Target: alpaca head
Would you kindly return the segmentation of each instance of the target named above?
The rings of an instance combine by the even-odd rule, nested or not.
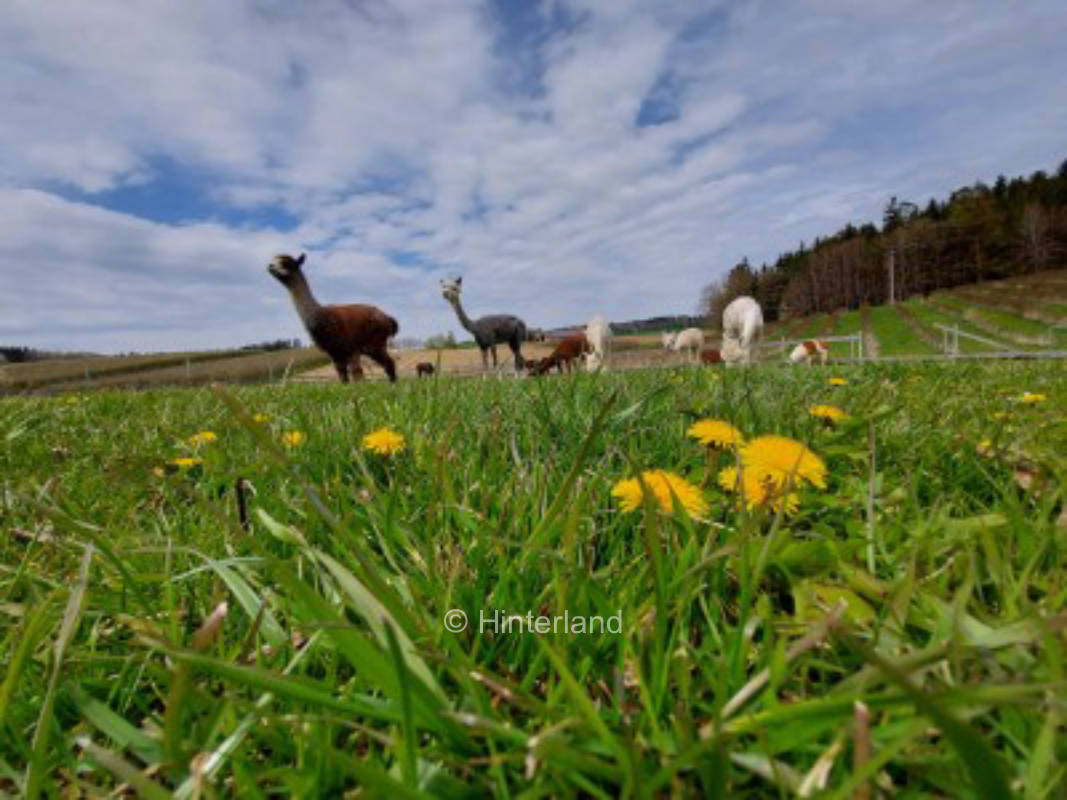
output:
[[[460,295],[462,283],[462,277],[460,276],[452,280],[446,279],[441,280],[442,297],[451,303],[458,302]]]
[[[671,349],[674,343],[676,333],[663,332],[661,336],[661,341],[664,349]]]
[[[744,351],[737,339],[727,338],[723,340],[721,351],[721,357],[724,362],[728,364],[736,363],[742,360],[744,356]]]
[[[302,266],[306,258],[306,254],[302,253],[297,259],[287,254],[280,254],[275,256],[268,266],[268,271],[278,280],[287,287],[291,286],[294,281],[300,276]]]

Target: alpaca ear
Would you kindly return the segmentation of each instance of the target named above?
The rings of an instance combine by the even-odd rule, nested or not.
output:
[[[302,253],[295,261],[297,266],[302,266],[306,258],[306,253]]]
[[[462,284],[462,276],[458,276],[455,282],[458,287]]]

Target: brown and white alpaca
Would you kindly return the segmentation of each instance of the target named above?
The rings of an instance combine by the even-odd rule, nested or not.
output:
[[[587,353],[593,352],[593,348],[589,343],[584,333],[578,333],[566,337],[559,342],[549,356],[541,359],[531,371],[532,375],[542,375],[546,373],[554,366],[563,374],[565,365],[569,373],[572,369],[574,361],[580,358]]]
[[[416,364],[416,372],[418,377],[431,376],[436,372],[434,365],[429,362],[420,362]]]
[[[814,340],[807,340],[796,345],[789,355],[790,362],[795,363],[805,362],[809,365],[814,365],[815,358],[819,359],[821,364],[825,365],[828,357],[828,343],[824,341]]]
[[[285,254],[276,255],[267,269],[289,291],[298,314],[314,343],[330,357],[342,382],[349,382],[351,372],[358,380],[363,374],[359,356],[365,355],[381,365],[392,382],[396,381],[395,363],[386,348],[388,340],[398,333],[397,321],[375,306],[360,304],[323,306],[314,298],[302,270],[307,255],[302,253],[297,259]]]

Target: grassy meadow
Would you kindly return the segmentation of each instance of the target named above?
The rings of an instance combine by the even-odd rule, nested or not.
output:
[[[529,798],[552,797],[1062,797],[1067,765],[1065,647],[1067,583],[1067,383],[1062,362],[654,370],[532,379],[439,379],[386,384],[207,387],[0,398],[0,791],[30,796],[253,797]],[[741,503],[719,483],[737,451],[710,449],[686,435],[704,417],[728,421],[748,439],[771,433],[804,442],[826,469],[824,487],[797,478],[793,509]],[[521,616],[621,617],[621,632],[479,632],[478,619],[497,610]],[[651,494],[631,512],[612,489],[644,470],[665,469],[685,481],[663,506]],[[403,436],[403,448],[386,455],[363,447],[364,436],[384,426]],[[808,412],[813,404],[833,405],[849,415],[829,425]],[[443,622],[454,608],[471,624],[455,634]]]

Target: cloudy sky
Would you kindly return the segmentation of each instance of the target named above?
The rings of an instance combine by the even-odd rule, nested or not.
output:
[[[744,256],[757,263],[847,222],[877,220],[890,194],[921,202],[976,180],[1055,169],[1067,154],[1067,15],[1062,0],[895,2],[745,0],[728,4],[679,0],[362,0],[185,2],[178,0],[8,0],[0,26],[0,343],[105,351],[208,348],[304,334],[285,294],[264,268],[273,253],[308,251],[306,271],[320,301],[377,303],[399,320],[403,337],[460,329],[438,289],[440,277],[463,274],[468,313],[513,312],[535,327],[572,323],[600,313],[613,320],[694,310],[701,287]]]

